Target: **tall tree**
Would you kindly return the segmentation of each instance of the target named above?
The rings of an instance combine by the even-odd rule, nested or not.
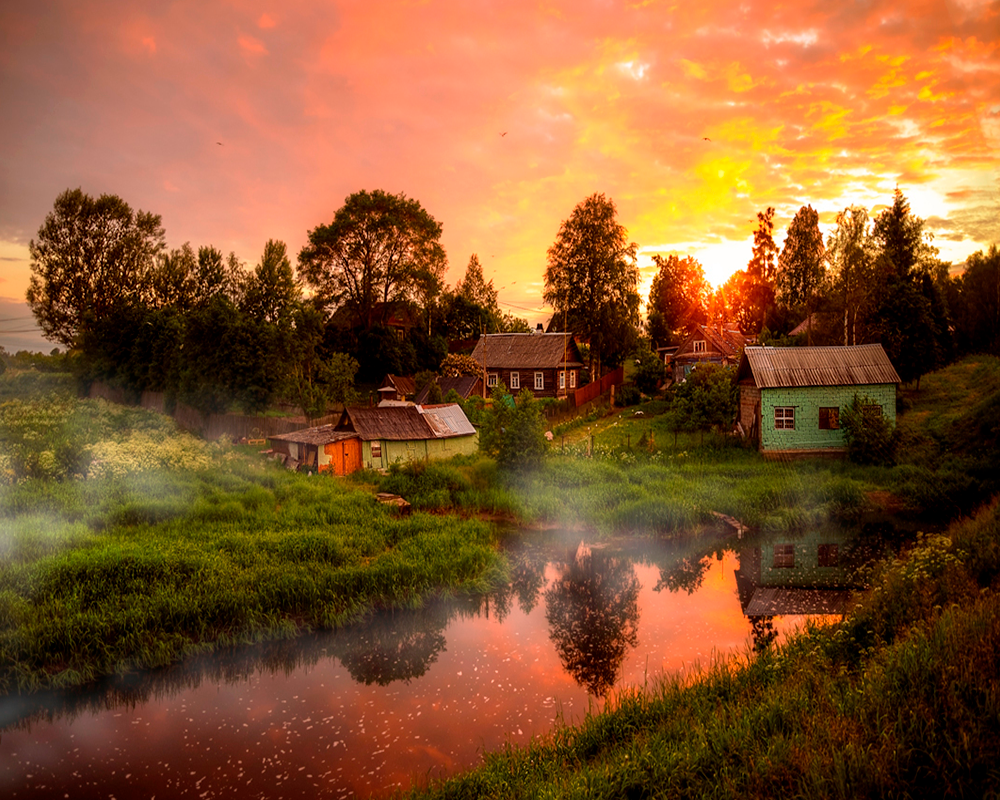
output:
[[[822,234],[820,230],[818,213],[810,206],[803,206],[796,214],[789,226],[783,248],[779,256],[775,282],[776,296],[779,302],[797,311],[803,310],[808,321],[826,279],[825,250]],[[812,345],[812,327],[810,323],[807,327],[807,343]]]
[[[864,323],[867,304],[873,281],[874,247],[869,228],[869,216],[864,208],[852,206],[837,214],[837,228],[827,237],[827,251],[834,282],[834,293],[843,312],[844,345],[854,345],[863,340]]]
[[[28,303],[46,338],[73,348],[87,320],[102,320],[120,307],[145,304],[149,290],[149,277],[158,255],[165,247],[164,233],[159,215],[134,210],[118,196],[106,194],[94,199],[78,188],[60,193],[35,238],[29,244],[32,273],[26,295]]]
[[[588,338],[590,342],[590,373],[595,376],[594,361],[616,367],[632,349],[638,336],[640,298],[638,292],[639,273],[636,264],[637,244],[628,241],[627,230],[617,222],[615,203],[598,193],[587,198],[575,207],[569,219],[562,223],[555,242],[549,249],[543,298],[554,309],[557,320],[565,320],[567,329]]]
[[[455,287],[456,294],[486,309],[499,315],[498,298],[498,291],[494,288],[492,280],[486,281],[477,254],[472,254],[463,277]]]
[[[775,209],[769,206],[764,212],[757,212],[758,226],[754,234],[754,242],[751,259],[743,275],[741,290],[739,294],[738,319],[740,326],[744,333],[756,335],[760,333],[775,305],[775,290],[774,286],[778,249],[773,238],[773,224]]]
[[[657,254],[652,257],[657,268],[651,285],[648,307],[647,330],[655,345],[664,345],[677,341],[687,327],[693,324],[704,324],[707,320],[707,302],[711,289],[705,278],[702,265],[689,255],[682,258],[672,254],[665,258]]]
[[[244,311],[252,316],[272,324],[281,325],[289,325],[297,303],[300,299],[301,293],[288,257],[285,242],[268,240],[260,261],[253,272],[247,279],[241,306]]]
[[[440,241],[442,226],[416,200],[377,190],[356,192],[348,197],[329,225],[321,225],[309,232],[309,241],[299,254],[300,273],[308,284],[315,289],[317,299],[328,306],[346,306],[355,325],[367,330],[387,320],[392,304],[414,300],[420,286],[432,278],[440,279],[446,264],[446,256]]]
[[[993,243],[985,254],[980,250],[966,259],[964,271],[956,280],[953,297],[957,344],[962,352],[988,352],[1000,357],[1000,249]]]

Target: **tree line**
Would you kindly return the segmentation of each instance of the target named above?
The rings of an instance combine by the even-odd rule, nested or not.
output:
[[[530,331],[526,321],[501,311],[492,280],[486,281],[478,256],[472,254],[462,279],[450,289],[443,282],[448,259],[440,242],[442,227],[415,199],[378,190],[356,192],[334,213],[332,221],[311,230],[293,268],[285,243],[270,239],[253,267],[211,245],[168,248],[160,216],[133,209],[117,195],[91,197],[78,188],[61,193],[29,247],[32,273],[26,298],[46,337],[68,349],[82,381],[103,379],[135,392],[154,389],[209,413],[236,405],[253,414],[283,399],[318,417],[331,402],[349,402],[356,381],[375,384],[387,373],[439,372],[453,340],[468,340],[485,333]],[[547,254],[543,298],[554,310],[549,330],[568,330],[584,342],[592,376],[619,365],[630,355],[646,366],[654,363],[653,347],[678,343],[693,324],[735,326],[764,343],[796,344],[788,335],[802,319],[811,321],[800,341],[807,344],[882,343],[904,381],[910,381],[968,351],[1000,352],[1000,255],[994,246],[969,258],[961,275],[953,277],[899,188],[890,207],[871,218],[862,207],[845,208],[824,242],[816,210],[804,205],[791,222],[782,248],[774,242],[774,208],[759,212],[750,261],[716,291],[707,283],[701,263],[689,256],[658,255],[643,328],[636,245],[619,222],[614,201],[597,192],[577,205],[561,226]]]

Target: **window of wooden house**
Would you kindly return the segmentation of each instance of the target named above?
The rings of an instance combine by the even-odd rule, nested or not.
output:
[[[569,384],[570,388],[575,388],[577,384],[577,372],[573,369],[569,374]]]
[[[882,407],[877,404],[865,404],[861,406],[861,411],[864,419],[878,419],[882,417]]]
[[[793,430],[795,427],[795,407],[775,407],[774,412],[774,426],[776,430]]]
[[[566,375],[565,371],[559,371],[559,389],[563,391],[566,387]]]
[[[519,372],[510,372],[510,390],[516,390],[520,388],[519,381]]]
[[[837,567],[839,560],[839,549],[837,544],[820,544],[818,547],[818,567]]]
[[[824,430],[834,430],[839,429],[839,407],[819,407],[819,429]]]
[[[373,459],[381,459],[381,443],[377,441],[374,441],[370,443],[371,457]]]
[[[487,386],[491,388],[497,386],[498,380],[498,373],[488,373],[487,378]]]
[[[775,544],[773,548],[773,568],[791,568],[795,566],[794,548],[794,544]]]
[[[534,372],[534,390],[544,390],[544,372]]]
[[[707,351],[706,340],[693,340],[693,353],[703,353]]]

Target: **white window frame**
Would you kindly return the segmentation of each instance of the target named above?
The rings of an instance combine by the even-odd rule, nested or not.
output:
[[[775,430],[795,430],[795,407],[776,407],[774,409],[774,426]]]
[[[566,386],[566,374],[565,370],[559,372],[559,390],[565,390]]]
[[[509,388],[512,390],[516,390],[520,388],[519,379],[519,372],[510,372],[510,384]]]
[[[544,372],[534,372],[534,390],[544,390]]]
[[[496,386],[498,382],[498,373],[487,373],[487,387],[492,388]]]
[[[693,340],[693,353],[703,353],[707,352],[707,340]]]
[[[569,387],[572,389],[576,388],[577,382],[577,374],[576,370],[571,370],[569,373]]]

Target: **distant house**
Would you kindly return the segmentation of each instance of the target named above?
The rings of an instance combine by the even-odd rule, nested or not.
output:
[[[697,364],[709,363],[724,366],[737,366],[743,349],[750,341],[735,327],[711,327],[703,325],[698,325],[691,329],[679,345],[671,353],[669,348],[660,348],[669,376],[676,382],[684,381]]]
[[[486,390],[490,390],[499,383],[503,383],[514,395],[526,387],[537,397],[562,397],[575,390],[580,384],[580,371],[583,366],[581,355],[571,333],[521,333],[489,334],[480,337],[471,356],[483,367],[486,377]]]
[[[763,454],[777,457],[786,456],[844,452],[846,445],[840,425],[840,416],[843,408],[851,403],[855,394],[872,400],[871,412],[886,416],[894,425],[896,409],[896,390],[900,379],[880,344],[848,347],[790,347],[782,348],[751,346],[745,348],[737,373],[740,396],[739,424],[744,434],[754,440]]]
[[[407,405],[378,408],[346,408],[337,423],[269,437],[272,449],[285,455],[292,467],[302,466],[341,475],[348,474],[362,468],[384,469],[396,462],[442,458],[473,453],[478,449],[478,433],[456,403],[428,406]]]
[[[416,391],[413,377],[397,376],[388,373],[377,391],[380,403],[384,401],[404,401],[408,398],[412,398]]]
[[[453,389],[461,399],[465,400],[474,395],[482,395],[481,378],[477,376],[460,376],[458,377],[436,377],[435,382],[441,390],[441,398],[446,397]],[[427,402],[431,389],[432,384],[428,383],[416,394],[415,403],[422,405]]]

